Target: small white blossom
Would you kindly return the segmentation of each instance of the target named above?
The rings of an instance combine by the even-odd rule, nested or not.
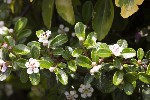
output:
[[[50,72],[55,72],[53,71],[57,68],[55,67],[51,67],[49,68]]]
[[[12,0],[6,0],[8,1],[5,3],[10,4],[12,3]]]
[[[64,27],[64,25],[62,24],[60,24],[58,29],[58,33],[64,33],[69,32],[69,28],[68,27]]]
[[[70,93],[66,91],[64,94],[66,95],[67,100],[76,100],[77,97],[78,99],[78,95],[75,90],[71,91],[70,92]]]
[[[76,34],[74,32],[71,34],[73,38],[74,36],[75,38]]]
[[[83,37],[79,37],[79,41],[83,41],[85,39]]]
[[[39,72],[38,66],[39,68],[40,64],[39,63],[36,59],[30,58],[28,63],[27,61],[25,65],[27,68],[27,72],[28,74],[37,73]]]
[[[81,84],[79,89],[78,90],[81,94],[81,96],[82,98],[91,97],[94,90],[91,86],[90,84],[86,84],[86,85]]]
[[[5,72],[7,68],[6,63],[7,62],[4,62],[1,58],[0,61],[0,70],[1,72]]]
[[[99,72],[99,70],[103,67],[100,65],[96,65],[98,66],[95,66],[90,70],[90,74],[93,75],[94,75],[95,72]]]
[[[14,30],[10,28],[8,31],[10,32],[8,33],[13,33]]]
[[[122,51],[124,49],[117,44],[113,44],[115,45],[110,45],[109,48],[115,56],[120,56],[120,55]]]
[[[0,27],[3,27],[4,25],[4,21],[0,21]]]
[[[51,31],[47,30],[47,31],[42,33],[41,35],[40,33],[39,40],[38,41],[43,43],[43,46],[47,46],[48,42],[48,38],[50,37],[51,33]]]

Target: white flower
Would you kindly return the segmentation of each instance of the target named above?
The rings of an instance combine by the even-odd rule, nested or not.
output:
[[[60,24],[58,29],[58,33],[64,33],[69,32],[69,28],[68,27],[64,27],[64,25],[62,24]]]
[[[39,63],[36,59],[30,58],[28,63],[27,61],[25,65],[27,68],[27,72],[28,74],[37,73],[39,72],[38,66],[39,68],[40,64]]]
[[[11,4],[12,0],[7,0],[7,4]]]
[[[110,45],[109,48],[115,56],[120,56],[120,55],[122,51],[124,49],[117,44],[113,44],[115,45]]]
[[[55,67],[51,67],[49,68],[50,72],[52,72],[57,68]]]
[[[72,36],[73,37],[77,36],[76,35],[73,31]]]
[[[86,85],[81,84],[79,89],[78,90],[81,94],[81,96],[82,98],[91,97],[94,90],[91,86],[90,84],[86,84]]]
[[[0,27],[3,27],[4,25],[4,21],[0,21]]]
[[[100,65],[96,65],[98,66],[94,66],[90,71],[90,74],[93,75],[95,74],[93,73],[100,71],[98,70],[102,68],[102,66]]]
[[[43,43],[43,46],[46,46],[48,43],[48,38],[50,37],[51,33],[51,31],[47,30],[47,31],[42,33],[41,35],[40,33],[39,40],[38,41]]]
[[[0,61],[0,70],[1,72],[5,72],[7,68],[6,63],[7,62],[4,62],[1,58]]]
[[[0,33],[1,35],[5,34],[6,31],[8,31],[8,28],[4,26],[3,26],[1,27],[0,28]]]
[[[66,91],[64,94],[65,94],[67,99],[70,100],[77,100],[75,99],[79,96],[78,95],[75,90],[71,91],[70,92],[70,93]]]
[[[8,33],[13,33],[14,30],[12,29],[7,30],[10,32]]]

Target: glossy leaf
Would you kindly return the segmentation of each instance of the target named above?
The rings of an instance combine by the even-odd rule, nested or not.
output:
[[[38,73],[33,73],[35,74],[30,74],[29,77],[30,80],[32,85],[38,85],[40,81],[40,74]]]
[[[115,58],[113,64],[114,62],[114,67],[121,70],[123,69],[123,67],[119,59],[117,58]]]
[[[142,4],[144,0],[115,0],[116,7],[117,6],[121,8],[121,15],[123,18],[127,18],[133,14],[138,11],[139,7],[138,9],[138,5],[141,5]]]
[[[31,54],[32,58],[36,58],[35,59],[39,58],[40,54],[40,49],[38,47],[34,46],[31,48]]]
[[[14,31],[17,33],[23,29],[24,29],[27,23],[27,18],[23,17],[19,19],[18,20],[15,24]]]
[[[150,75],[148,75],[144,73],[139,73],[139,80],[147,84],[150,84]]]
[[[97,2],[94,8],[94,14],[92,23],[94,31],[97,33],[98,40],[100,41],[105,38],[105,37],[108,33],[110,29],[113,22],[114,16],[114,9],[113,5],[112,0],[97,0]]]
[[[121,55],[124,56],[122,57],[126,59],[135,57],[136,55],[136,51],[134,49],[130,48],[126,48],[122,50],[124,51],[121,52]]]
[[[75,23],[75,19],[74,12],[72,4],[72,0],[55,0],[56,8],[58,13],[64,20],[73,25]]]
[[[78,48],[77,48],[72,52],[72,56],[75,57],[79,57],[83,52],[83,50]]]
[[[77,68],[76,64],[74,60],[72,60],[68,62],[68,67],[71,71],[75,72],[77,69]]]
[[[39,60],[40,66],[42,68],[50,69],[48,68],[52,67],[53,63],[53,62],[48,61],[43,59],[44,60]]]
[[[9,46],[15,46],[15,40],[10,36],[5,36],[4,39],[7,43]]]
[[[93,48],[97,45],[96,44],[97,37],[95,32],[91,32],[87,37],[87,38],[84,43],[84,46],[88,49]]]
[[[106,49],[102,48],[98,50],[97,53],[99,57],[109,57],[113,54],[112,53],[109,49]]]
[[[44,24],[49,30],[51,27],[51,25],[53,13],[54,4],[54,0],[43,0],[42,5],[42,16],[43,18]]]
[[[92,17],[93,7],[93,5],[91,1],[87,1],[83,4],[82,11],[82,16],[85,23],[88,24]]]
[[[124,75],[123,71],[116,71],[113,77],[113,83],[114,85],[118,85],[123,81],[123,77]]]
[[[123,49],[128,47],[128,44],[126,40],[123,40],[121,39],[117,41],[117,43],[120,47],[124,48]]]
[[[55,73],[60,82],[64,85],[67,85],[68,83],[68,77],[66,73],[62,70],[57,68],[55,71]]]
[[[25,55],[26,55],[30,53],[30,51],[29,47],[28,47],[23,44],[19,44],[15,46],[14,45],[13,52],[15,52],[16,54]]]
[[[50,45],[55,46],[59,46],[67,42],[68,40],[68,38],[66,34],[60,34],[58,35],[51,41]]]
[[[99,59],[98,52],[97,54],[97,49],[95,48],[96,49],[92,49],[91,54],[92,62],[97,62],[98,64]]]
[[[88,57],[84,56],[81,56],[80,54],[80,56],[76,58],[76,63],[80,66],[88,68],[89,68],[93,67],[91,66],[92,62]]]
[[[142,60],[144,56],[144,52],[142,48],[139,48],[137,51],[137,58],[140,60]]]
[[[132,84],[130,83],[126,83],[124,86],[124,92],[128,95],[132,95],[132,94],[134,90],[134,88]]]
[[[21,69],[20,74],[20,80],[22,83],[26,83],[28,80],[28,78],[27,69]]]
[[[32,31],[30,29],[27,29],[23,30],[19,32],[18,31],[17,38],[18,41],[22,39],[26,38],[31,35]]]
[[[85,26],[82,22],[78,22],[77,24],[76,22],[75,29],[75,33],[78,39],[81,40],[85,40],[85,31],[86,27]]]

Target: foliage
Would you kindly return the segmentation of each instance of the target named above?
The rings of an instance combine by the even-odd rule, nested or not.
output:
[[[134,99],[143,100],[148,100],[150,93],[149,89],[150,79],[150,28],[145,28],[145,26],[140,25],[140,31],[134,32],[127,37],[121,34],[127,31],[130,26],[130,19],[134,13],[138,11],[138,5],[141,5],[145,1],[141,0],[87,0],[29,0],[25,1],[21,0],[4,0],[0,2],[0,82],[1,87],[0,90],[0,99],[10,99],[12,95],[15,100],[18,94],[25,99],[29,99],[33,100],[36,99],[40,100],[44,98],[46,100],[64,100],[68,99],[70,100],[86,98],[88,100],[98,100],[101,98],[108,100],[118,100],[122,98],[126,100]],[[118,11],[118,7],[121,7],[121,16]],[[24,95],[28,92],[28,96]],[[146,45],[142,44],[146,43]],[[122,19],[127,18],[129,19]]]

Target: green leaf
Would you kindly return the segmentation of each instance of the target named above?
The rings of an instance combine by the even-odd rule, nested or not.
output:
[[[116,71],[113,77],[113,83],[114,85],[118,85],[123,81],[123,77],[124,75],[123,71]]]
[[[72,52],[72,56],[75,57],[79,57],[83,52],[83,50],[79,48],[77,48]]]
[[[139,80],[147,84],[150,84],[150,75],[148,75],[144,73],[139,73]]]
[[[72,0],[55,0],[56,8],[58,13],[64,20],[73,25],[75,23],[75,19],[74,12],[72,4]]]
[[[124,92],[128,95],[132,95],[132,94],[134,90],[134,88],[132,84],[130,83],[126,83],[124,86]]]
[[[23,39],[26,38],[31,35],[32,31],[30,29],[27,29],[23,30],[19,32],[18,31],[17,38],[18,41]]]
[[[93,50],[92,48],[91,54],[92,62],[97,62],[98,64],[99,59],[98,52],[97,54],[97,49],[95,47]]]
[[[7,69],[4,73],[0,73],[0,81],[4,81],[10,74],[11,72],[11,68],[7,68]]]
[[[97,51],[98,56],[101,57],[109,57],[113,54],[112,53],[109,49],[101,48]]]
[[[83,41],[84,39],[85,41],[85,31],[86,27],[85,26],[82,22],[78,22],[77,24],[76,22],[75,29],[75,33],[78,39]]]
[[[124,75],[124,79],[128,82],[133,82],[137,80],[138,78],[138,73],[136,72],[129,72]]]
[[[142,60],[144,56],[144,52],[142,48],[139,48],[137,51],[137,56],[138,60]]]
[[[150,75],[150,63],[147,68],[146,74],[149,75]]]
[[[108,75],[108,77],[103,75],[102,75],[96,80],[94,80],[95,87],[103,93],[110,93],[112,92],[116,89],[116,85],[115,87],[113,83],[112,82],[112,81]]]
[[[88,49],[93,48],[97,45],[96,44],[97,37],[95,32],[91,32],[87,37],[87,38],[84,43],[84,46]]]
[[[124,69],[123,68],[123,67],[119,59],[117,58],[115,58],[113,64],[114,62],[114,67],[120,70]]]
[[[26,25],[28,20],[26,20],[28,19],[23,17],[19,19],[18,20],[15,24],[14,31],[17,33],[23,29],[24,29]]]
[[[116,7],[117,6],[121,8],[121,13],[120,13],[123,18],[127,18],[136,12],[137,12],[139,8],[137,8],[139,7],[137,6],[142,4],[144,0],[115,0]]]
[[[124,51],[121,52],[121,55],[124,56],[122,57],[126,59],[135,57],[136,55],[136,51],[134,49],[130,48],[126,48],[122,50]]]
[[[64,85],[67,85],[68,83],[68,77],[66,73],[62,70],[57,68],[56,70],[55,68],[55,73],[60,82]]]
[[[35,41],[32,41],[28,43],[27,46],[31,48],[35,46],[40,49],[40,43]]]
[[[55,46],[59,46],[67,42],[68,40],[68,38],[66,34],[60,34],[58,35],[51,41],[50,45]]]
[[[88,75],[87,73],[84,79],[84,84],[92,84],[90,83],[94,80],[94,76],[88,73]]]
[[[26,68],[25,63],[28,61],[22,58],[20,59],[19,59],[16,61],[14,62],[21,68]]]
[[[93,9],[93,5],[91,1],[87,1],[83,4],[82,11],[82,16],[85,23],[88,24],[90,22],[92,15]]]
[[[62,54],[64,51],[64,49],[62,48],[56,48],[51,51],[53,55],[62,55]]]
[[[40,49],[38,47],[34,46],[31,48],[31,54],[32,58],[36,58],[35,59],[39,58],[40,54]]]
[[[51,22],[53,14],[54,2],[54,0],[43,0],[42,5],[42,15],[45,27],[46,26],[49,30],[51,27]]]
[[[40,66],[42,68],[48,69],[53,66],[53,62],[51,61],[46,60],[42,59],[43,60],[39,60]]]
[[[126,40],[123,40],[121,39],[117,41],[117,43],[120,47],[124,48],[123,49],[128,47],[128,44]]]
[[[38,73],[33,73],[35,74],[30,74],[29,77],[30,80],[32,85],[38,85],[40,81],[40,74]]]
[[[75,72],[77,69],[77,68],[76,64],[74,60],[70,60],[72,61],[68,61],[68,67],[71,71]]]
[[[17,54],[24,55],[26,55],[30,53],[30,51],[29,47],[25,46],[27,45],[21,44],[17,44],[19,45],[14,46],[13,51],[14,52]]]
[[[105,37],[108,33],[110,29],[113,22],[114,16],[114,9],[113,5],[112,0],[97,0],[97,2],[94,8],[94,14],[92,23],[94,31],[97,33],[98,39],[100,41],[105,38]]]
[[[7,43],[9,46],[15,46],[15,40],[10,36],[5,36],[4,39]]]
[[[42,34],[45,32],[43,30],[40,30],[36,31],[37,38],[38,36],[39,38],[40,34]]]
[[[80,56],[76,58],[76,63],[80,66],[88,68],[89,68],[93,67],[91,66],[92,62],[88,57],[80,55]]]
[[[60,68],[66,68],[66,64],[61,62],[56,65]]]
[[[28,80],[28,78],[27,69],[21,69],[20,74],[20,80],[22,83],[26,83]]]

